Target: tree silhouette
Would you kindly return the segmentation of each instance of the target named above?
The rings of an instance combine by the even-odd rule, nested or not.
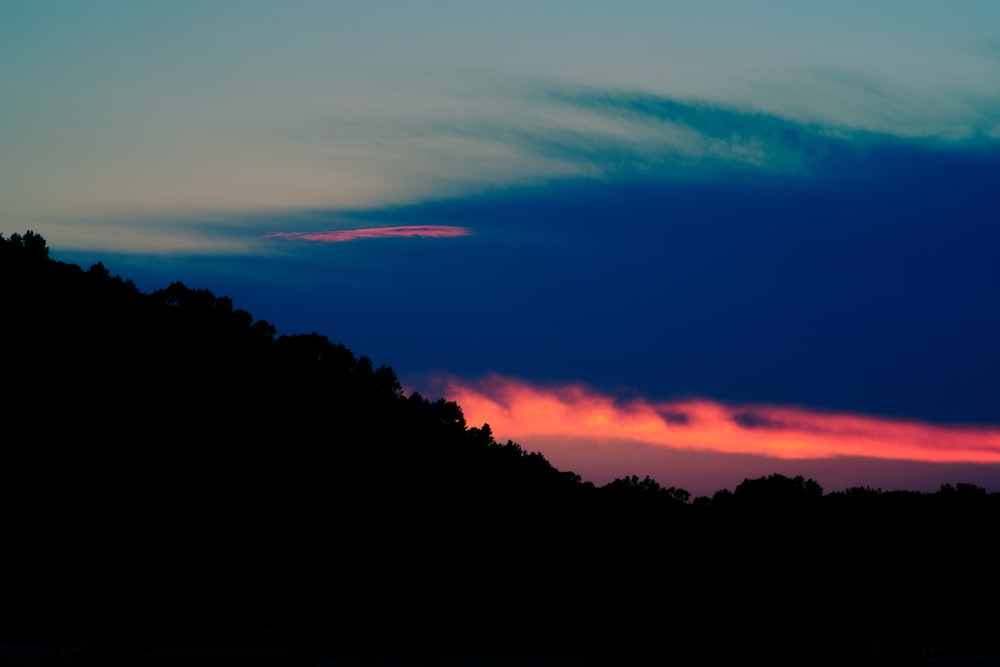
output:
[[[46,240],[40,235],[28,229],[23,236],[18,233],[13,233],[9,239],[5,239],[0,233],[0,248],[5,248],[7,253],[17,253],[24,257],[38,260],[47,259],[49,255],[49,251]]]
[[[394,371],[317,333],[282,335],[223,296],[175,282],[148,295],[98,262],[86,270],[49,259],[44,239],[31,231],[0,238],[0,276],[10,288],[0,306],[2,441],[0,519],[4,527],[6,582],[0,602],[0,643],[124,636],[114,660],[139,664],[161,647],[294,645],[314,663],[325,657],[400,661],[486,654],[495,656],[584,654],[590,664],[869,663],[877,643],[883,664],[922,664],[930,650],[999,652],[996,614],[980,602],[1000,597],[992,543],[1000,511],[1000,495],[964,482],[929,493],[852,488],[828,494],[812,479],[771,474],[693,500],[685,489],[629,474],[598,488],[511,440],[498,443],[489,425],[469,426],[458,403],[404,392]]]

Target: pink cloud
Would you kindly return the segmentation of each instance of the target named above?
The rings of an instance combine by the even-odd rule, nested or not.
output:
[[[439,238],[458,237],[470,235],[470,231],[466,228],[457,226],[431,225],[415,225],[413,226],[379,227],[319,232],[276,232],[263,235],[261,238],[276,238],[334,243],[351,241],[361,239],[411,237],[424,237]]]
[[[737,475],[740,468],[766,471],[814,469],[838,470],[837,480],[844,479],[848,460],[859,474],[865,469],[887,471],[893,461],[898,471],[915,464],[983,469],[1000,479],[1000,427],[942,426],[916,421],[765,405],[731,405],[704,399],[660,402],[637,399],[621,402],[579,384],[549,387],[495,375],[471,382],[452,377],[437,378],[436,384],[444,396],[459,403],[470,425],[489,423],[497,440],[514,439],[527,449],[541,451],[558,467],[573,470],[596,481],[615,469],[615,475],[644,472],[659,453],[673,461],[672,470],[687,476],[705,474],[705,465]],[[622,457],[641,467],[622,468]],[[859,475],[857,484],[872,484],[869,478]]]

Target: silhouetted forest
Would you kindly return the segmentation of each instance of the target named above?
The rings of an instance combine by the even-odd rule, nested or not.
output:
[[[318,334],[284,335],[221,296],[176,282],[149,294],[97,263],[87,269],[52,260],[45,239],[31,231],[0,238],[2,377],[2,572],[0,646],[89,640],[67,657],[47,657],[48,664],[175,664],[181,648],[205,664],[215,650],[238,648],[277,664],[315,664],[322,658],[429,660],[458,656],[561,656],[587,665],[749,663],[922,665],[943,655],[1000,653],[998,536],[1000,496],[961,482],[932,494],[856,488],[826,494],[814,480],[776,475],[753,479],[705,498],[632,475],[598,488],[512,442],[496,442],[488,425],[470,426],[456,403],[403,392],[394,372]]]

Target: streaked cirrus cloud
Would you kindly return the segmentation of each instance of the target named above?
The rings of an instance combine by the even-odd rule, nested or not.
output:
[[[521,380],[494,375],[472,382],[449,376],[439,380],[444,395],[459,404],[470,424],[489,423],[496,437],[516,439],[532,449],[532,441],[553,438],[571,438],[589,441],[628,442],[678,449],[761,456],[782,460],[807,460],[854,457],[947,464],[961,463],[1000,464],[1000,428],[928,424],[916,421],[765,405],[731,405],[704,399],[663,402],[652,402],[639,398],[622,402],[578,384],[555,387],[538,386]]]
[[[412,237],[446,238],[466,236],[471,233],[467,228],[456,226],[434,225],[413,225],[411,226],[379,227],[315,232],[275,232],[263,235],[262,238],[275,238],[332,243],[345,242],[364,239]]]

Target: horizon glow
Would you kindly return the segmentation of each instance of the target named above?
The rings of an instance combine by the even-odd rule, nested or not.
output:
[[[477,381],[466,381],[450,376],[435,379],[446,397],[459,403],[469,424],[488,423],[497,438],[514,439],[531,448],[533,439],[578,439],[591,442],[631,442],[673,449],[763,456],[781,460],[807,460],[853,457],[946,464],[961,463],[1000,464],[1000,428],[935,425],[917,421],[765,405],[732,405],[705,399],[653,402],[640,398],[622,402],[578,384],[543,386],[512,378],[492,375]]]

